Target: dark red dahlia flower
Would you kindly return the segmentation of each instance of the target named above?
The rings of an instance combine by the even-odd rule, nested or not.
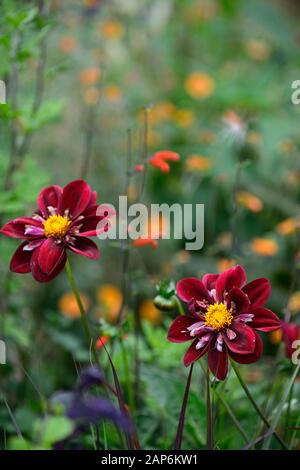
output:
[[[0,232],[9,237],[24,240],[12,257],[10,265],[11,272],[22,273],[32,272],[35,279],[40,282],[48,282],[58,275],[64,267],[66,262],[66,249],[95,260],[99,257],[99,252],[96,244],[87,237],[97,236],[97,224],[113,214],[108,207],[103,217],[97,216],[96,192],[92,192],[90,186],[83,180],[77,180],[71,182],[63,188],[59,186],[51,186],[42,190],[37,200],[38,210],[30,217],[17,218],[4,225]],[[105,224],[101,223],[103,230],[108,229]]]
[[[228,355],[237,362],[244,364],[255,362],[259,359],[262,351],[262,342],[256,330],[267,332],[280,328],[280,321],[274,313],[263,306],[269,296],[271,288],[268,280],[263,278],[258,279],[246,284],[246,274],[242,266],[235,266],[220,274],[205,274],[201,281],[196,278],[187,278],[178,282],[176,288],[179,298],[188,304],[189,315],[180,316],[175,319],[170,327],[168,334],[169,341],[177,343],[188,341],[193,341],[184,357],[184,363],[187,367],[208,352],[208,364],[211,371],[219,380],[225,380],[228,370]]]
[[[293,344],[296,340],[300,339],[300,325],[294,323],[282,322],[281,327],[282,325],[282,330],[283,340],[285,345],[286,355],[290,358],[291,358],[295,350],[295,348],[293,348]]]

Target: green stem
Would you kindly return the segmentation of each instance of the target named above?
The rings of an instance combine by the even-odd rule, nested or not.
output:
[[[103,429],[103,433],[104,449],[107,450],[108,450],[108,446],[107,437],[106,428],[104,420],[103,421],[102,425]]]
[[[207,393],[206,401],[207,423],[207,449],[209,450],[213,450],[214,446],[213,441],[213,427],[212,406],[211,399],[210,386],[210,382],[209,369],[207,365],[206,378],[206,395]]]
[[[80,296],[71,268],[70,263],[67,257],[66,266],[66,270],[70,283],[72,289],[78,305],[80,312],[82,325],[85,332],[86,338],[90,347],[95,361],[98,367],[100,368],[99,358],[98,357],[95,346],[91,330],[88,322],[87,315],[84,308]]]
[[[251,403],[253,407],[264,423],[270,430],[271,426],[267,418],[266,418],[254,399],[251,394],[238,369],[232,359],[231,361],[231,365],[243,389],[246,395]],[[286,450],[288,449],[287,445],[286,445],[274,430],[274,436],[283,448]]]
[[[180,315],[185,315],[185,313],[181,302],[175,294],[173,297],[172,297],[176,304],[178,311]]]
[[[132,413],[133,407],[133,403],[134,403],[133,399],[133,395],[132,384],[130,378],[129,367],[128,365],[127,354],[126,350],[124,346],[123,340],[121,337],[120,342],[121,349],[123,364],[124,368],[125,378],[127,390],[128,400],[131,411]]]

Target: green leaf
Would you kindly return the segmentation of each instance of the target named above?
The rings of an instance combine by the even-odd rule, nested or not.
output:
[[[35,429],[39,442],[43,445],[48,446],[53,444],[68,437],[74,430],[74,426],[73,422],[68,419],[64,417],[51,417],[41,420],[36,423]]]

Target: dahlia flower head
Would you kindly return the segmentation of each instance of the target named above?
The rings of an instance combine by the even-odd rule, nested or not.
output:
[[[218,380],[224,380],[228,372],[228,356],[238,363],[245,364],[256,362],[262,354],[262,341],[257,331],[269,332],[278,329],[281,324],[279,319],[275,314],[264,306],[270,294],[271,288],[269,281],[264,278],[256,279],[246,285],[246,274],[244,268],[238,265],[225,271],[221,274],[205,274],[201,280],[194,278],[183,279],[177,283],[176,289],[178,297],[187,304],[188,314],[179,316],[171,324],[168,334],[168,340],[175,343],[192,342],[184,357],[184,365],[189,366],[207,353],[209,369]]]
[[[110,206],[101,205],[101,216],[97,215],[98,206],[96,202],[97,195],[84,180],[76,180],[69,183],[63,188],[57,185],[47,187],[40,192],[37,201],[38,208],[32,216],[17,218],[5,224],[0,232],[9,237],[23,240],[11,259],[10,268],[12,272],[24,274],[31,272],[34,278],[40,282],[48,282],[57,276],[65,266],[67,258],[67,250],[94,260],[98,259],[99,255],[98,246],[88,237],[93,237],[104,231],[108,230],[108,219],[114,215]]]

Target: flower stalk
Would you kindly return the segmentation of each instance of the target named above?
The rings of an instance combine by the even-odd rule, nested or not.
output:
[[[233,361],[231,359],[231,365],[247,397],[251,403],[253,407],[264,423],[267,427],[268,429],[272,428],[268,420],[263,413],[259,407],[251,394],[238,369]],[[274,430],[273,434],[276,439],[280,444],[282,448],[286,450],[288,449],[287,445],[286,445]]]

